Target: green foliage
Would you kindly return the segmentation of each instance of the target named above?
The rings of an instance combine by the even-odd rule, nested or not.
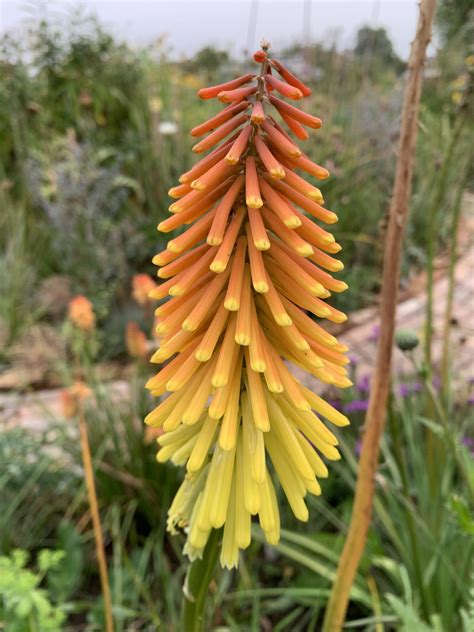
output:
[[[385,28],[372,28],[368,26],[364,26],[357,31],[354,53],[368,64],[376,60],[379,69],[388,66],[393,68],[398,71],[401,71],[404,65],[394,51],[392,43]]]
[[[55,536],[55,545],[62,555],[55,565],[50,568],[46,578],[48,589],[58,603],[65,603],[75,594],[79,587],[83,576],[85,562],[84,557],[84,546],[83,539],[79,534],[72,523],[63,520],[59,524]]]
[[[26,433],[20,428],[4,429],[0,435],[0,551],[7,552],[13,548],[20,548],[31,550],[37,546],[45,546],[49,538],[54,537],[56,527],[67,512],[70,504],[76,502],[76,495],[80,492],[81,480],[80,470],[71,467],[60,447],[71,440],[68,429],[59,426],[40,434]]]
[[[116,630],[128,630],[135,621],[142,621],[149,625],[158,625],[161,620],[177,621],[184,568],[180,545],[175,539],[169,541],[165,531],[167,509],[178,485],[176,468],[156,466],[156,446],[146,437],[142,419],[151,406],[143,389],[144,377],[137,373],[131,383],[130,399],[117,403],[117,394],[110,394],[106,386],[97,382],[92,368],[88,378],[95,386],[96,404],[88,406],[87,413],[91,450],[94,457],[95,475],[107,550],[110,555],[109,570]],[[97,596],[99,580],[82,472],[82,461],[77,438],[77,429],[71,420],[66,428],[64,422],[51,425],[47,433],[29,433],[16,429],[0,432],[0,550],[7,553],[18,547],[31,551],[54,543],[61,556],[41,580],[55,604],[64,604],[62,611],[88,621],[92,630],[103,630],[102,599]],[[36,630],[32,627],[18,629],[27,632]],[[41,557],[41,565],[49,559]],[[49,628],[37,627],[38,632]]]
[[[25,568],[29,557],[27,552],[17,549],[12,552],[10,556],[0,556],[0,625],[10,632],[60,632],[67,616],[62,607],[54,606],[48,593],[45,589],[40,588],[41,581],[61,562],[64,555],[62,551],[41,550],[38,555],[36,572]]]
[[[35,250],[30,250],[29,245],[32,240],[30,228],[27,222],[25,210],[8,196],[0,192],[0,354],[6,350],[7,346],[24,328],[32,323],[31,296],[37,276],[34,264]]]
[[[206,77],[211,78],[221,66],[229,62],[229,55],[227,51],[223,50],[217,50],[212,47],[208,46],[199,50],[195,55],[193,59],[188,61],[185,65],[186,69],[192,72],[204,71]]]
[[[461,38],[466,42],[472,44],[472,37],[474,26],[474,9],[470,0],[441,0],[438,5],[437,20],[438,27],[445,42],[449,43],[453,40],[457,41]]]

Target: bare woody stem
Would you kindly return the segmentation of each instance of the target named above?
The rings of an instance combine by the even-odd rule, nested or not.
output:
[[[112,604],[105,551],[102,528],[100,520],[94,477],[93,467],[88,436],[87,424],[84,413],[82,401],[78,401],[78,410],[80,437],[80,444],[90,511],[92,519],[97,559],[104,605],[105,627],[106,632],[113,632],[114,628],[113,623],[112,608]]]
[[[389,212],[389,221],[385,244],[381,301],[381,327],[369,405],[365,422],[352,516],[323,623],[323,632],[336,632],[342,629],[348,605],[351,588],[365,545],[370,524],[381,435],[384,428],[391,373],[391,364],[401,257],[405,227],[408,217],[422,80],[427,47],[430,41],[433,18],[436,4],[435,0],[421,0],[416,36],[412,46],[408,65],[409,71],[403,103],[399,148],[393,191]]]

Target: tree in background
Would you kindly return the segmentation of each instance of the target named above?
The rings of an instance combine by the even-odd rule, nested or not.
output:
[[[461,37],[464,42],[472,42],[472,37],[474,29],[474,8],[471,0],[442,0],[438,6],[437,23],[436,25],[444,42],[448,44],[453,40],[457,40]]]
[[[187,64],[189,71],[204,71],[207,80],[210,80],[221,66],[229,61],[229,55],[227,51],[222,50],[218,50],[211,46],[207,46],[199,50],[191,60]]]
[[[368,72],[371,76],[380,69],[389,67],[399,73],[404,67],[404,64],[395,52],[391,41],[385,28],[373,28],[369,26],[364,26],[357,31],[354,53],[357,58],[364,60]]]

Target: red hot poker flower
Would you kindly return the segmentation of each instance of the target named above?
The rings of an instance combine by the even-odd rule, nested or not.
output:
[[[212,151],[179,179],[181,184],[171,189],[173,215],[158,225],[165,233],[183,226],[183,232],[169,241],[166,249],[155,257],[163,283],[150,292],[154,299],[168,299],[157,308],[157,331],[162,341],[151,362],[166,363],[146,385],[161,401],[146,419],[146,423],[160,430],[158,459],[186,467],[187,474],[169,510],[168,529],[172,532],[181,527],[187,535],[185,551],[192,559],[201,556],[211,530],[224,527],[221,554],[222,566],[237,566],[239,551],[250,544],[252,516],[256,516],[268,542],[278,543],[280,523],[277,499],[273,481],[278,478],[295,516],[302,521],[309,519],[304,496],[321,493],[318,480],[329,475],[324,460],[338,460],[337,439],[326,424],[345,426],[349,420],[295,378],[291,366],[296,366],[325,383],[340,387],[348,386],[346,350],[318,321],[342,322],[346,316],[326,303],[331,293],[346,290],[346,284],[331,275],[344,267],[333,255],[341,249],[332,235],[313,220],[332,225],[338,217],[324,207],[321,191],[296,172],[300,170],[321,180],[330,174],[303,154],[290,135],[307,138],[307,131],[319,128],[321,120],[272,95],[272,91],[294,100],[310,94],[310,90],[277,60],[269,59],[267,47],[253,56],[261,66],[259,76],[250,73],[222,85],[200,90],[198,96],[232,103],[221,112],[192,130],[193,137],[207,135],[193,148],[196,153]],[[290,134],[272,116],[272,107],[288,126]],[[270,74],[273,66],[282,78]]]

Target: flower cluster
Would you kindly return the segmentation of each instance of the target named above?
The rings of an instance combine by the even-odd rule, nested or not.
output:
[[[84,296],[78,295],[69,302],[68,309],[68,316],[71,322],[79,329],[85,331],[90,331],[94,329],[96,321],[92,303]]]
[[[289,368],[285,359],[327,384],[343,387],[352,385],[346,374],[346,349],[311,316],[341,324],[347,316],[325,302],[331,293],[346,290],[346,284],[331,275],[344,267],[334,256],[341,249],[332,234],[312,220],[331,225],[338,220],[335,213],[324,208],[321,191],[297,174],[300,170],[320,180],[329,176],[327,170],[309,160],[275,118],[275,112],[298,139],[308,139],[307,128],[318,129],[322,121],[281,99],[299,100],[311,91],[277,60],[269,58],[266,45],[253,56],[261,66],[260,74],[249,73],[223,84],[199,90],[200,99],[216,98],[227,107],[190,132],[200,139],[192,148],[195,153],[211,152],[180,177],[180,184],[168,192],[176,200],[170,207],[171,216],[160,223],[158,229],[164,233],[190,226],[168,242],[167,249],[154,256],[162,283],[149,294],[155,299],[168,299],[156,310],[161,343],[151,361],[166,364],[146,385],[154,396],[166,396],[146,419],[146,424],[163,429],[157,460],[186,466],[186,476],[169,510],[168,529],[173,532],[182,527],[187,535],[185,551],[191,559],[201,555],[212,529],[224,527],[220,563],[230,568],[237,565],[239,551],[250,544],[252,516],[257,515],[268,542],[279,541],[280,520],[274,481],[278,480],[297,519],[307,521],[306,493],[320,494],[319,478],[329,475],[325,461],[339,459],[338,440],[320,417],[339,427],[349,423],[346,417],[298,381]]]

